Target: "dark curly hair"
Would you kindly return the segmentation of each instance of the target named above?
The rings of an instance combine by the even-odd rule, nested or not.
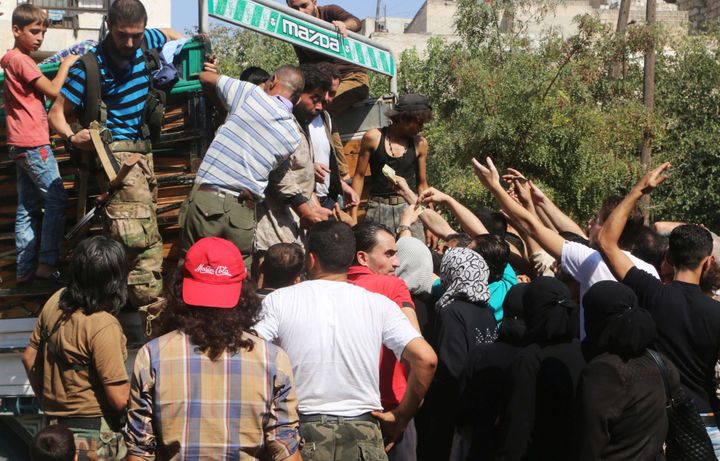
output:
[[[167,287],[166,294],[168,305],[163,315],[162,334],[176,330],[180,330],[187,334],[197,350],[208,355],[211,360],[216,360],[225,351],[231,354],[236,354],[243,348],[249,351],[253,350],[253,341],[243,336],[244,331],[256,334],[252,327],[260,320],[261,302],[255,292],[254,283],[246,279],[243,283],[241,296],[237,305],[233,308],[228,309],[194,306],[185,304],[182,298],[183,277],[181,268],[178,268],[172,275]]]

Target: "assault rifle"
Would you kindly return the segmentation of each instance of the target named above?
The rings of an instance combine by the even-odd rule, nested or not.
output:
[[[97,197],[95,206],[90,211],[85,214],[83,218],[76,223],[65,236],[65,240],[73,240],[79,234],[90,226],[96,217],[101,218],[103,210],[111,198],[122,188],[124,180],[130,171],[138,162],[143,157],[139,154],[135,154],[126,161],[120,167],[117,174],[113,174],[113,176],[109,183],[109,190]],[[97,150],[101,159],[101,163],[106,163],[102,161],[105,151]]]

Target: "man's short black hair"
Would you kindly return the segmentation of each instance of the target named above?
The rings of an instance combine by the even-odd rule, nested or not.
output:
[[[323,91],[329,91],[331,87],[332,83],[331,77],[320,69],[317,64],[310,64],[306,63],[301,65],[300,67],[305,83],[303,90],[304,93],[308,93],[314,90],[319,89]]]
[[[504,239],[507,231],[507,220],[503,214],[499,212],[484,206],[480,206],[476,209],[475,213],[489,233],[492,234],[497,235]]]
[[[33,441],[30,451],[30,456],[32,461],[74,461],[76,453],[75,441],[72,431],[64,426],[55,424],[49,426],[38,432]]]
[[[393,233],[386,225],[370,221],[363,221],[352,228],[355,239],[356,253],[361,251],[370,253],[377,244],[377,234],[380,232],[386,232],[395,238]]]
[[[294,280],[301,275],[304,269],[304,253],[302,248],[296,243],[279,243],[271,246],[266,252],[262,264],[263,284],[263,288],[271,288],[276,289],[286,287],[292,285]]]
[[[469,235],[465,233],[453,233],[446,236],[444,240],[447,242],[455,241],[458,243],[453,247],[460,247],[465,248],[469,246],[473,239]]]
[[[696,269],[705,257],[711,255],[713,247],[712,237],[709,231],[697,225],[691,224],[686,224],[676,227],[671,233],[669,239],[669,253],[673,266],[678,269],[687,269],[692,270]]]
[[[618,242],[621,249],[629,250],[633,247],[634,240],[644,226],[644,214],[637,203],[633,208],[628,218]],[[620,203],[625,198],[621,196],[611,196],[605,199],[597,215],[598,224],[602,225],[607,219],[612,212]]]
[[[115,0],[111,5],[108,11],[107,21],[109,25],[126,24],[135,24],[141,22],[146,26],[148,18],[146,10],[143,4],[138,0]]]
[[[510,255],[510,248],[508,243],[499,236],[491,234],[483,234],[477,236],[473,239],[474,245],[473,250],[480,254],[488,265],[489,271],[488,283],[492,283],[501,280]]]
[[[662,263],[668,251],[669,245],[669,238],[658,233],[649,227],[645,226],[641,230],[635,239],[631,251],[632,255],[654,266],[660,274]]]
[[[314,225],[308,232],[307,237],[307,252],[314,254],[323,270],[329,273],[337,274],[346,273],[355,256],[356,249],[355,238],[351,227],[345,223],[333,221],[324,221]]]
[[[242,71],[239,79],[253,84],[258,85],[265,83],[271,78],[270,74],[262,68],[254,66],[251,66]]]

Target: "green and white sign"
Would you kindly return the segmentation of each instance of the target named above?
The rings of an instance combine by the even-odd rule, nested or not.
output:
[[[357,34],[349,33],[346,38],[327,26],[321,25],[325,22],[290,9],[283,5],[269,0],[208,0],[208,15],[290,43],[297,46],[355,64],[364,68],[393,77],[395,73],[395,62],[390,51]]]

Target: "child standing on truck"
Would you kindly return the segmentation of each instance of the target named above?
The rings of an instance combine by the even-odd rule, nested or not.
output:
[[[53,81],[45,77],[29,54],[39,49],[43,42],[49,21],[46,13],[36,6],[24,3],[16,7],[12,16],[12,32],[15,38],[14,48],[8,51],[0,61],[0,66],[5,72],[4,86],[7,139],[10,157],[16,163],[18,203],[15,226],[17,261],[17,282],[28,282],[34,277],[58,281],[59,275],[58,269],[60,248],[63,232],[67,197],[55,158],[50,146],[48,121],[45,106],[45,97],[56,98],[71,66],[79,56],[71,56],[63,60]],[[42,222],[42,235],[38,236],[36,217],[43,208],[45,213]],[[40,251],[37,256],[38,238]]]

